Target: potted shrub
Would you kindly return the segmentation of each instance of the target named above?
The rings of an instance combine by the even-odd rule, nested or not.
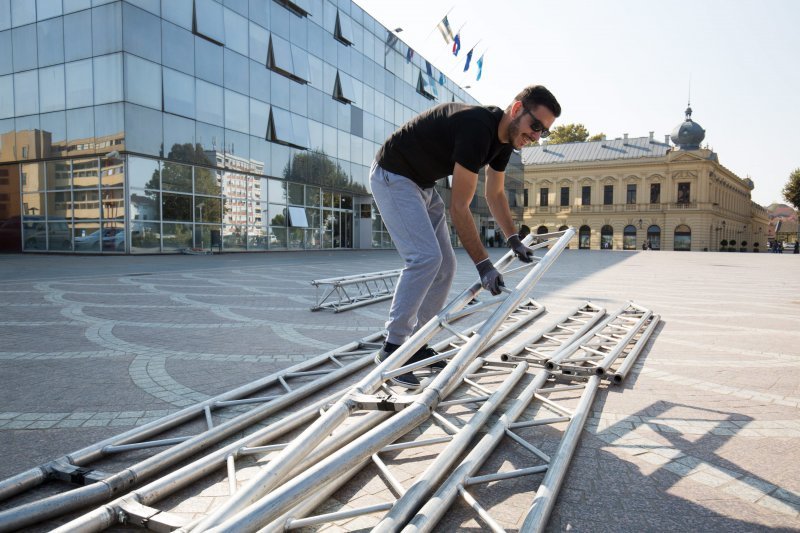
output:
[[[740,246],[741,246],[739,251],[742,252],[746,252],[746,249],[747,241],[742,241]]]
[[[754,249],[753,250],[754,253],[758,253],[759,251],[759,244],[757,241],[753,246]]]
[[[733,252],[736,251],[735,244],[736,246],[736,240],[733,239],[729,241],[729,246],[728,250],[729,252]]]
[[[728,245],[728,241],[725,239],[724,239],[720,241],[720,251],[726,251]]]

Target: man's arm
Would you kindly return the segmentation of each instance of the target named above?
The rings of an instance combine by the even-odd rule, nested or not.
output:
[[[517,233],[516,227],[513,220],[504,188],[505,173],[497,171],[488,166],[486,168],[486,177],[485,196],[491,213],[505,235],[506,239]]]
[[[488,254],[482,244],[470,210],[470,204],[477,188],[478,176],[456,162],[453,172],[450,212],[453,223],[463,246],[475,264],[487,258]]]

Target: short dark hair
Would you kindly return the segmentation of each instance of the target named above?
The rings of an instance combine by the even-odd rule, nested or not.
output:
[[[526,108],[532,109],[539,105],[545,106],[552,112],[555,117],[559,117],[561,113],[561,107],[553,94],[546,88],[542,85],[532,85],[525,88],[515,97],[515,101],[521,101]]]

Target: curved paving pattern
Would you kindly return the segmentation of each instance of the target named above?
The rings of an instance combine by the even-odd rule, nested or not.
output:
[[[800,257],[786,254],[689,254],[666,252],[629,253],[567,250],[533,293],[554,319],[587,298],[614,311],[630,298],[660,313],[663,321],[625,386],[601,390],[551,521],[550,530],[628,531],[797,529],[800,518],[800,461],[787,459],[800,455],[800,331],[800,300],[795,296]],[[14,460],[0,466],[0,478],[34,466],[24,458],[46,449],[53,456],[72,450],[58,448],[57,431],[86,432],[87,444],[130,427],[147,423],[180,408],[351,341],[384,327],[389,301],[338,314],[308,311],[316,299],[312,279],[399,267],[394,251],[271,254],[250,256],[98,257],[0,256],[0,266],[9,275],[0,290],[4,342],[0,347],[0,367],[31,376],[22,383],[2,383],[0,390],[0,448],[14,450]],[[503,526],[518,529],[524,514],[512,497],[497,508]],[[469,258],[459,251],[459,270],[455,286],[460,289],[475,281]],[[612,528],[607,516],[586,509],[619,509]],[[459,527],[480,526],[466,519]]]

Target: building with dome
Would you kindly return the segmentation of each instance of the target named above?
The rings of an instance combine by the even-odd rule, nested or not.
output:
[[[706,132],[692,117],[692,108],[687,107],[684,120],[671,133],[658,140],[651,131],[648,137],[629,137],[627,133],[619,139],[525,147],[522,151],[525,181],[523,220],[537,234],[573,226],[578,232],[571,246],[581,249],[632,250],[641,249],[691,251],[766,251],[769,222],[766,209],[751,200],[754,184],[750,177],[742,178],[721,164],[717,154],[707,147],[701,147]]]

